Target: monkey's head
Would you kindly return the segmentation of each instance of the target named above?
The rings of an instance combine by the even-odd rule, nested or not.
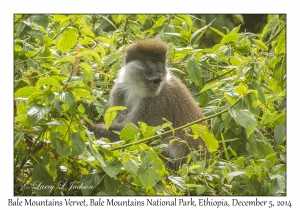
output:
[[[144,95],[151,96],[157,95],[160,91],[161,88],[166,81],[168,72],[166,67],[166,63],[167,45],[160,41],[153,39],[148,39],[139,41],[138,41],[130,45],[126,48],[126,56],[125,60],[126,66],[126,71],[125,75],[127,76],[131,83],[134,81],[134,83],[137,87],[142,89]]]

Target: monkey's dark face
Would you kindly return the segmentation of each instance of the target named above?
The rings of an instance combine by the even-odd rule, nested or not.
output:
[[[144,60],[144,75],[147,80],[149,80],[149,83],[151,83],[155,86],[159,86],[161,82],[163,82],[165,76],[167,72],[165,65],[165,58],[163,58],[149,57]]]
[[[138,95],[142,97],[151,97],[159,94],[160,90],[167,81],[168,73],[167,69],[165,65],[165,58],[159,58],[153,56],[149,57],[144,57],[141,59],[128,62],[125,67],[121,71],[119,75],[119,82],[127,84],[131,92],[135,92]]]

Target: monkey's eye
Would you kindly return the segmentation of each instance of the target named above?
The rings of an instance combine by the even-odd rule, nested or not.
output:
[[[154,64],[156,61],[153,59],[149,59],[148,61],[150,64]]]

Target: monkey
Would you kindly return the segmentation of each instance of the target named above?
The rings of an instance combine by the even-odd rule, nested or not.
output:
[[[136,124],[139,122],[144,122],[148,125],[153,126],[158,126],[164,123],[163,117],[171,122],[173,127],[176,128],[204,117],[203,112],[192,96],[187,87],[182,83],[180,79],[173,75],[166,66],[166,59],[168,46],[164,42],[154,39],[147,39],[137,41],[127,46],[125,53],[125,64],[119,71],[116,81],[111,90],[109,98],[109,106],[124,106],[128,109],[121,111],[107,131],[104,124],[91,125],[87,124],[88,129],[93,132],[96,138],[104,137],[108,138],[112,142],[120,140],[118,135],[114,131],[121,131],[124,126],[129,122]],[[195,150],[199,149],[200,144],[204,147],[204,143],[202,139],[195,139],[186,135],[184,131],[177,131],[174,136],[169,136],[160,142],[169,146],[163,148],[162,154],[170,160],[166,165],[170,168],[176,169],[185,162],[185,157],[190,153],[191,148]],[[175,138],[186,140],[188,144],[178,141],[169,142]]]

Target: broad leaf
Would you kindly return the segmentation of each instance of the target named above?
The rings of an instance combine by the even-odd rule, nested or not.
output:
[[[242,175],[246,175],[245,171],[243,170],[239,170],[241,171],[236,171],[228,173],[227,177],[225,178],[227,178],[227,182],[230,183],[231,183],[232,179],[237,176]]]
[[[181,177],[175,176],[177,177],[173,176],[169,176],[168,178],[171,182],[180,187],[184,189],[186,189],[186,185],[184,179]]]
[[[100,57],[95,51],[91,50],[86,50],[84,51],[83,51],[78,54],[77,53],[77,57],[90,56],[92,56],[97,63],[99,68],[101,69],[102,67],[102,59]]]
[[[187,65],[187,69],[190,77],[193,82],[200,87],[202,87],[202,76],[198,61],[193,57],[194,58],[189,59]]]
[[[253,39],[253,40],[259,48],[260,48],[265,51],[268,51],[268,48],[263,41],[255,39]]]
[[[242,110],[234,108],[230,108],[232,109],[229,109],[229,112],[232,117],[236,122],[236,123],[240,125],[246,129],[247,136],[249,137],[252,132],[254,131],[256,126],[257,126],[257,122],[255,118],[250,111],[246,110]]]
[[[113,177],[114,177],[120,172],[121,168],[122,165],[120,161],[116,160],[112,161],[103,161],[105,162],[105,166],[103,165],[101,166],[104,171],[106,172],[108,176]]]
[[[286,136],[286,126],[283,124],[279,124],[275,126],[274,134],[275,140],[277,146],[283,143],[284,140]]]
[[[93,72],[93,71],[89,64],[85,63],[80,63],[80,67],[82,67],[82,69],[87,80],[90,81],[92,80]]]
[[[40,88],[41,86],[45,85],[49,86],[53,86],[54,90],[59,90],[61,87],[60,83],[55,79],[51,78],[43,78],[39,80],[38,80],[36,84],[36,86]]]
[[[63,52],[70,50],[76,43],[77,41],[77,33],[74,29],[70,28],[67,28],[67,29],[63,31],[61,35],[58,37],[57,42],[57,49]]]
[[[114,178],[108,177],[110,176],[105,176],[104,181],[104,185],[107,192],[111,195],[116,195],[119,189],[120,183],[119,181]]]
[[[125,162],[123,162],[123,166],[125,169],[125,170],[129,172],[132,176],[137,177],[138,165],[135,160],[131,159],[129,159]]]
[[[254,156],[256,160],[268,160],[269,165],[272,166],[275,164],[277,160],[275,151],[274,150],[268,143],[258,140],[254,140],[249,143],[249,150],[250,154]]]
[[[32,183],[34,191],[37,196],[49,196],[53,192],[54,184],[52,177],[50,176],[44,166],[39,163],[37,163],[34,167],[32,174]]]
[[[208,130],[206,126],[198,124],[191,126],[193,133],[194,134],[196,138],[201,137],[202,139],[205,143],[207,147],[209,152],[212,152],[217,150],[219,145],[218,146],[218,142],[215,138]]]
[[[137,135],[139,134],[139,130],[138,129],[135,125],[131,123],[127,123],[121,131],[120,134],[120,139],[125,140],[137,140]]]
[[[119,106],[116,106],[108,108],[104,115],[104,119],[106,128],[107,128],[108,130],[111,125],[113,121],[117,115],[117,111],[125,110],[126,108],[127,107]]]
[[[138,177],[139,179],[146,188],[146,190],[148,190],[154,186],[161,178],[164,174],[165,173],[164,164],[163,164],[161,159],[158,157],[156,152],[149,148],[150,149],[144,149],[141,154],[141,158],[142,162],[141,168],[138,169]]]
[[[24,97],[28,98],[31,94],[38,92],[42,93],[41,92],[43,91],[35,87],[29,86],[26,87],[21,88],[15,92],[14,96],[15,98]]]
[[[79,134],[78,133],[74,133],[70,136],[72,143],[72,156],[75,157],[82,154],[85,150],[85,144],[83,140]]]
[[[221,43],[223,45],[229,42],[231,42],[236,43],[238,39],[239,34],[228,34],[226,35],[222,38]]]
[[[48,114],[51,109],[51,107],[45,107],[41,105],[35,104],[31,104],[27,112],[29,119],[32,124],[32,125],[36,125],[46,114]]]
[[[82,183],[84,187],[85,186],[87,187],[82,188],[81,191],[84,196],[90,195],[92,191],[95,187],[100,184],[104,177],[104,175],[100,175],[96,173],[95,174],[91,174],[85,175],[81,178],[80,183]]]
[[[64,158],[67,158],[71,153],[71,149],[65,142],[60,139],[56,139],[55,142],[57,150],[56,148],[56,150],[59,155]]]
[[[60,95],[60,101],[70,106],[74,103],[75,99],[72,93],[73,92],[65,91],[67,92],[62,92]]]
[[[257,82],[250,82],[252,83],[248,84],[249,88],[253,90],[257,90],[259,100],[267,107],[266,100],[265,96],[260,84]]]

